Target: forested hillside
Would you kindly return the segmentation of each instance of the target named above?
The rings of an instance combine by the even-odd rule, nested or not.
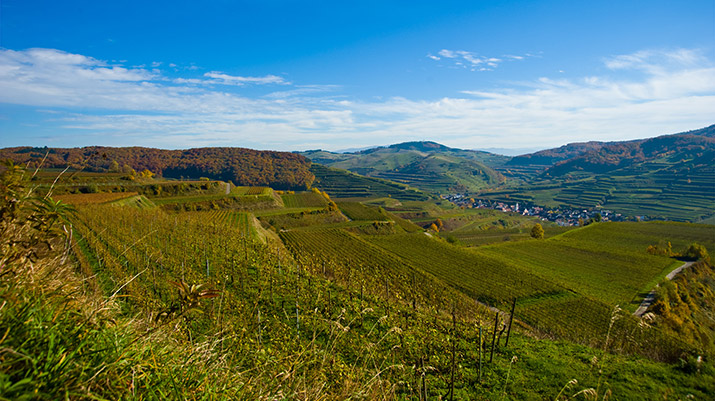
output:
[[[64,168],[70,166],[96,172],[117,172],[132,169],[140,171],[146,169],[157,175],[173,178],[194,178],[205,177],[233,182],[237,185],[270,186],[276,189],[307,189],[312,183],[315,176],[309,171],[310,161],[304,157],[294,153],[269,151],[259,151],[250,149],[221,147],[213,148],[199,148],[183,150],[171,150],[137,147],[34,148],[30,147],[0,148],[0,159],[10,159],[17,163],[36,165],[42,164],[42,168]]]

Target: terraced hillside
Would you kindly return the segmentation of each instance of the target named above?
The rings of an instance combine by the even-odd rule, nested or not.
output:
[[[391,197],[403,200],[428,200],[430,196],[423,192],[405,185],[381,179],[366,177],[343,170],[327,167],[317,164],[313,164],[310,170],[315,176],[314,187],[318,188],[328,193],[332,198],[368,198]]]
[[[549,207],[602,208],[633,217],[644,216],[653,219],[685,221],[698,221],[707,219],[714,215],[715,206],[715,125],[700,130],[636,141],[607,143],[578,149],[573,152],[558,152],[552,157],[542,157],[537,154],[515,158],[505,165],[497,168],[512,180],[505,187],[495,191],[483,191],[479,196],[501,200],[515,200]],[[547,160],[555,161],[550,165],[544,165]],[[558,156],[571,157],[561,160]]]
[[[504,177],[488,165],[503,165],[509,158],[484,152],[450,148],[433,142],[408,142],[384,147],[379,147],[359,152],[338,154],[322,151],[309,151],[302,154],[315,162],[337,168],[345,169],[365,176],[382,178],[403,183],[422,190],[437,193],[447,193],[473,191],[503,183]]]

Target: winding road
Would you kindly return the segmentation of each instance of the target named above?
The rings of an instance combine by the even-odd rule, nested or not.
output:
[[[658,285],[655,286],[657,287],[650,291],[644,299],[638,308],[633,314],[637,317],[642,317],[653,302],[655,297],[655,293]],[[687,262],[675,269],[666,276],[666,280],[670,280],[674,277],[684,269],[690,266],[696,262]]]

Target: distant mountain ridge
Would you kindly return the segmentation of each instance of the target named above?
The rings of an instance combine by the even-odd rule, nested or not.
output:
[[[607,144],[604,142],[590,141],[582,143],[572,143],[556,148],[542,150],[534,153],[514,157],[505,164],[511,166],[532,165],[552,165],[561,161],[567,160],[593,150],[598,150]]]
[[[638,140],[618,142],[593,142],[573,144],[516,157],[496,169],[507,177],[507,184],[498,190],[480,194],[490,198],[539,204],[551,207],[604,208],[628,215],[659,219],[689,221],[707,221],[715,216],[715,124],[702,129]]]
[[[629,159],[635,156],[643,160],[659,148],[668,147],[668,151],[677,151],[677,146],[688,146],[688,141],[704,142],[700,138],[715,138],[715,124],[701,129],[637,140],[604,142],[595,141],[572,143],[556,148],[547,149],[532,153],[514,157],[505,164],[509,166],[520,166],[535,165],[550,166],[575,159],[591,160],[597,164],[596,159],[602,159],[602,163],[613,165],[615,157]],[[631,156],[625,150],[637,153]],[[645,146],[644,150],[639,150],[641,146]]]
[[[385,148],[389,149],[404,150],[410,150],[423,152],[427,153],[441,151],[460,150],[458,149],[454,149],[438,143],[431,141],[410,141],[412,142],[407,142],[390,145],[386,147],[379,147],[363,151],[360,153],[369,153],[378,151]]]
[[[504,177],[490,166],[506,163],[510,158],[485,152],[452,148],[432,141],[414,141],[374,148],[351,153],[337,153],[319,150],[300,153],[315,163],[347,170],[370,177],[386,179],[409,185],[427,191],[439,193],[474,191],[499,184],[504,181]]]
[[[563,175],[576,170],[597,173],[602,173],[659,158],[664,158],[673,163],[692,159],[695,165],[705,164],[708,160],[712,163],[715,149],[715,125],[703,129],[684,133],[660,136],[653,138],[634,141],[603,143],[591,149],[568,159],[554,163],[555,165],[547,170],[547,173],[553,176]]]
[[[70,149],[25,147],[0,149],[0,159],[9,158],[19,163],[42,160],[47,154],[43,167],[63,167],[72,164],[94,171],[105,171],[126,165],[137,170],[147,169],[167,177],[207,177],[232,181],[240,185],[266,185],[276,189],[309,188],[318,174],[321,186],[352,198],[367,194],[396,195],[425,199],[431,193],[462,193],[554,207],[607,208],[633,216],[640,215],[663,219],[699,221],[715,218],[715,124],[701,129],[644,139],[616,142],[590,142],[574,143],[525,155],[510,157],[481,151],[452,148],[432,141],[414,141],[344,153],[315,150],[289,153],[233,148],[206,148],[183,150],[164,150],[138,147],[124,148],[92,147]],[[311,162],[317,164],[391,182],[365,180],[333,170],[311,166]],[[405,194],[408,188],[423,190]],[[350,185],[361,189],[352,193]],[[341,179],[353,184],[341,185]]]

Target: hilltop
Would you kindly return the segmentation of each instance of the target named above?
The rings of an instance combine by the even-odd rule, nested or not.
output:
[[[370,177],[381,178],[403,183],[429,192],[444,193],[475,191],[503,183],[505,178],[491,167],[505,163],[510,158],[485,152],[452,148],[433,142],[408,142],[384,147],[378,147],[351,153],[336,153],[319,150],[302,152],[301,154],[316,163],[331,167],[347,170]]]

